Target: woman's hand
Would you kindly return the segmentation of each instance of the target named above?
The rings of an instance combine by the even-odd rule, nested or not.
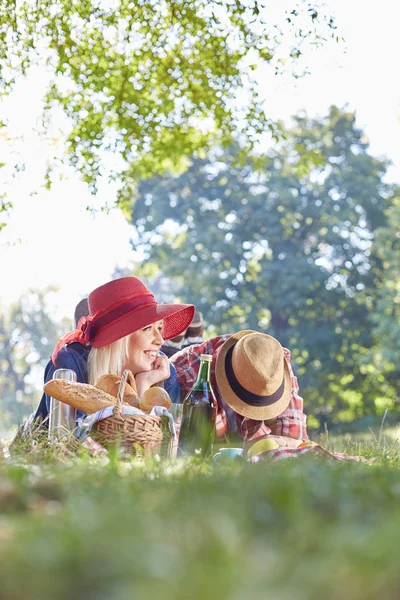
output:
[[[152,365],[152,369],[149,371],[140,372],[135,375],[135,380],[137,391],[139,398],[143,395],[145,391],[155,384],[165,380],[170,376],[170,364],[167,356],[158,355]]]

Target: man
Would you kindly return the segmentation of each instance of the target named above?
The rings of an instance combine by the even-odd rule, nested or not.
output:
[[[197,345],[193,345],[183,349],[170,359],[175,368],[180,391],[181,402],[196,380],[202,354],[210,354],[213,358],[211,365],[211,381],[218,403],[218,413],[216,427],[217,437],[226,437],[230,434],[237,435],[247,444],[263,437],[273,438],[280,446],[295,448],[303,441],[307,440],[306,417],[303,411],[303,400],[298,393],[299,387],[291,367],[289,350],[283,347],[275,338],[255,331],[246,330],[233,334],[219,336]],[[168,379],[164,386],[170,394],[176,397],[176,392]]]
[[[201,312],[196,310],[195,315],[192,322],[188,328],[185,334],[185,338],[182,344],[182,349],[193,344],[199,344],[203,343],[204,324],[203,315]]]
[[[166,340],[161,347],[160,350],[169,358],[182,349],[185,333],[184,331],[183,333],[170,340]]]
[[[77,328],[79,322],[82,317],[85,317],[89,315],[89,311],[88,298],[84,298],[76,305],[74,313],[74,318],[75,328]]]

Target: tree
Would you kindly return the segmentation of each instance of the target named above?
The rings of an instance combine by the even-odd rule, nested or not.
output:
[[[58,323],[48,314],[46,297],[56,289],[50,287],[43,290],[30,290],[8,309],[3,308],[0,314],[0,381],[1,415],[3,423],[7,427],[20,424],[29,414],[40,396],[44,368],[48,361],[56,341],[62,333],[71,329],[72,324],[71,319],[66,319],[62,323]]]
[[[400,375],[400,252],[400,189],[397,187],[397,194],[386,213],[387,221],[385,225],[377,231],[374,243],[375,251],[383,262],[384,274],[377,292],[376,309],[372,316],[373,329],[377,342],[371,360],[379,371],[383,371],[386,378],[390,380],[396,390]],[[397,391],[396,400],[400,397]]]
[[[18,78],[26,75],[32,65],[43,65],[51,74],[45,113],[48,119],[53,105],[60,105],[72,124],[68,141],[70,159],[94,192],[99,178],[106,173],[120,182],[119,203],[124,209],[131,204],[137,178],[184,168],[186,158],[218,141],[226,147],[237,137],[246,156],[258,141],[259,134],[269,130],[273,136],[279,136],[279,127],[265,113],[256,74],[257,66],[270,65],[278,71],[292,67],[297,77],[304,44],[320,45],[329,36],[336,36],[334,20],[325,13],[319,2],[300,0],[283,13],[276,23],[267,2],[256,0],[165,0],[161,2],[151,0],[107,2],[103,0],[43,0],[39,2],[4,0],[0,9],[0,83],[7,94]]]
[[[147,250],[149,260],[155,262],[164,274],[181,282],[180,300],[195,303],[219,332],[249,328],[260,329],[272,334],[291,349],[308,403],[321,420],[347,420],[376,410],[376,397],[393,398],[393,389],[375,369],[369,370],[367,356],[374,343],[370,319],[378,286],[382,277],[382,264],[373,244],[375,231],[386,224],[385,212],[393,201],[395,190],[383,181],[388,163],[370,156],[364,134],[356,127],[354,114],[332,107],[327,118],[310,119],[305,115],[296,116],[292,129],[285,133],[286,141],[280,148],[271,152],[263,173],[257,174],[250,164],[243,166],[235,164],[234,151],[215,154],[212,158],[195,159],[186,172],[177,177],[159,178],[142,182],[132,216]],[[302,158],[308,154],[316,165],[310,173],[303,173]]]

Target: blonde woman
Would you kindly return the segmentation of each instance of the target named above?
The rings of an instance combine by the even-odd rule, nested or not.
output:
[[[153,295],[140,280],[134,277],[124,277],[107,283],[97,288],[88,295],[89,314],[81,318],[76,329],[62,336],[56,345],[45,371],[44,383],[52,379],[55,370],[59,368],[72,369],[77,375],[77,382],[95,384],[102,375],[111,374],[121,375],[124,369],[128,369],[134,374],[139,398],[150,386],[170,378],[172,383],[176,380],[175,369],[171,367],[167,357],[159,353],[164,340],[174,338],[187,329],[193,318],[195,310],[194,306],[182,304],[158,304]],[[44,393],[36,411],[33,416],[34,421],[41,421],[46,428],[51,398]]]

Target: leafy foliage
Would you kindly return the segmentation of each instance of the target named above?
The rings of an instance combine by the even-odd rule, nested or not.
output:
[[[141,182],[133,216],[143,243],[147,244],[148,259],[156,263],[164,274],[181,282],[181,300],[194,302],[219,332],[251,328],[263,330],[273,335],[292,350],[297,373],[301,376],[301,387],[306,399],[306,410],[328,422],[351,419],[377,409],[375,401],[379,397],[379,411],[387,408],[394,396],[393,382],[388,382],[369,361],[369,350],[375,345],[370,320],[374,307],[376,292],[382,278],[382,261],[374,241],[375,231],[386,224],[386,211],[393,201],[396,189],[382,181],[388,164],[371,156],[363,133],[356,128],[354,114],[332,107],[327,118],[311,119],[299,114],[280,149],[272,151],[262,173],[256,173],[250,164],[243,166],[235,164],[235,151],[215,153],[212,157],[194,159],[187,171],[179,176]],[[304,154],[314,165],[309,174],[303,171]]]
[[[384,227],[378,230],[376,238],[376,247],[385,271],[382,283],[378,291],[377,309],[374,318],[376,338],[385,340],[385,346],[380,348],[380,362],[392,367],[400,363],[400,198],[398,189],[398,194],[387,211],[387,221]]]
[[[270,65],[278,72],[289,67],[296,71],[304,44],[320,45],[328,36],[336,36],[334,21],[317,2],[299,1],[276,17],[265,2],[254,0],[228,2],[203,0],[142,0],[135,2],[128,0],[43,0],[39,2],[5,0],[0,9],[0,81],[6,91],[35,64],[46,66],[50,81],[47,99],[47,110],[56,102],[70,119],[69,149],[72,162],[95,191],[98,178],[106,172],[117,178],[121,185],[119,199],[122,208],[130,204],[137,178],[185,167],[184,159],[218,140],[225,146],[238,136],[246,153],[252,149],[260,133],[270,130],[273,135],[279,135],[279,128],[265,113],[255,70],[257,66]]]

